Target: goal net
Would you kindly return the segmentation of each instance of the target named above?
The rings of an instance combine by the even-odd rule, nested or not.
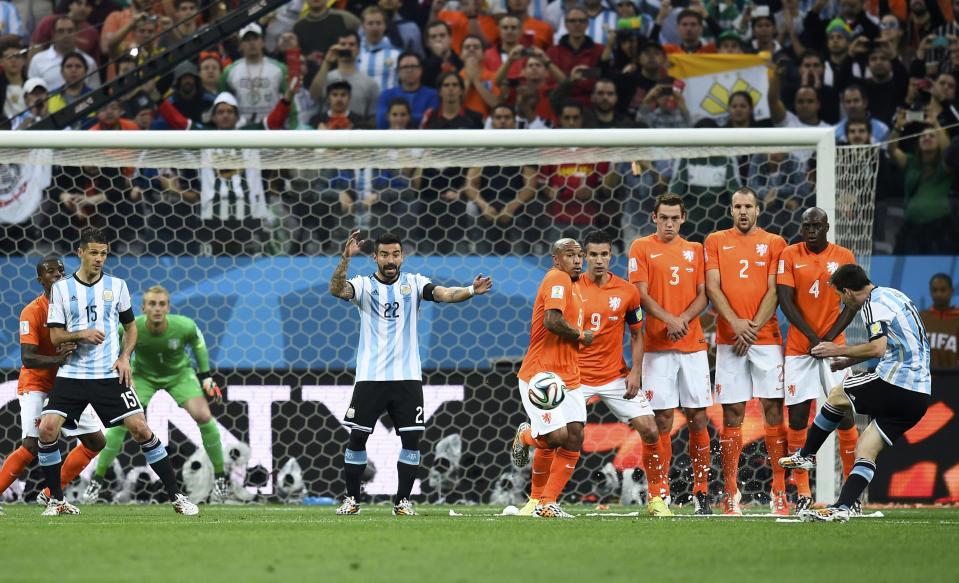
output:
[[[581,237],[592,228],[606,229],[615,239],[613,271],[625,275],[625,251],[633,238],[654,232],[650,217],[655,197],[668,191],[684,196],[689,213],[681,234],[695,241],[730,225],[729,194],[743,184],[757,190],[765,208],[759,224],[793,242],[799,239],[799,213],[813,205],[826,209],[836,241],[847,246],[868,266],[876,149],[835,149],[832,130],[661,130],[425,132],[11,132],[0,150],[0,189],[2,322],[12,331],[20,309],[40,292],[33,266],[44,253],[62,254],[69,273],[79,266],[73,251],[79,230],[89,224],[105,228],[112,242],[107,271],[128,281],[139,314],[144,290],[159,283],[171,292],[173,312],[194,318],[205,335],[216,379],[225,387],[225,404],[213,405],[239,498],[291,502],[342,495],[341,461],[348,431],[341,422],[349,405],[359,325],[355,307],[330,296],[327,285],[347,233],[359,228],[372,237],[389,230],[401,236],[407,254],[403,268],[445,284],[468,285],[477,273],[493,275],[495,292],[458,305],[423,305],[419,327],[425,386],[423,461],[414,494],[426,502],[515,503],[523,501],[529,472],[512,470],[506,444],[524,414],[515,392],[515,371],[526,349],[533,294],[550,261],[545,251],[559,236]],[[639,438],[600,403],[590,404],[583,459],[567,490],[570,500],[640,501],[644,491]],[[208,466],[197,424],[161,390],[147,406],[150,425],[169,449],[186,487],[197,498],[208,492]],[[746,503],[766,503],[771,480],[759,408],[751,402],[744,428],[744,450],[739,478]],[[128,442],[107,474],[107,500],[149,500],[159,489],[134,443]],[[376,500],[394,492],[399,442],[384,416],[368,442],[370,465],[363,489]],[[16,382],[20,358],[15,335],[0,350],[4,382],[0,388],[0,453],[10,453],[20,440]],[[679,501],[691,488],[686,426],[678,416],[674,431],[673,497]],[[719,406],[709,409],[713,450],[712,490],[722,490],[718,437],[722,416]],[[34,468],[6,496],[31,498],[42,478]],[[352,262],[349,275],[372,272],[373,261],[363,255]],[[716,317],[709,311],[702,316],[712,343]],[[818,480],[836,482],[834,469],[824,468]],[[82,492],[92,465],[70,491]]]

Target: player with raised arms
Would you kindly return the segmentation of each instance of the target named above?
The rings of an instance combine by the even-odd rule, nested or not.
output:
[[[580,345],[589,346],[594,340],[594,332],[583,328],[583,304],[578,283],[582,268],[582,247],[572,238],[561,238],[551,245],[553,267],[548,270],[537,290],[534,302],[529,347],[517,375],[519,391],[523,405],[531,423],[521,423],[512,442],[511,455],[515,467],[524,467],[529,461],[529,448],[536,448],[532,466],[532,499],[538,500],[531,515],[542,518],[574,518],[560,507],[558,499],[574,471],[580,454],[586,417],[585,401],[574,394],[581,384],[579,362]],[[562,379],[568,392],[557,408],[544,410],[532,403],[529,396],[529,384],[535,374],[552,371]]]
[[[418,344],[418,311],[422,301],[457,303],[488,292],[492,289],[492,278],[478,275],[469,287],[440,287],[422,275],[402,272],[403,254],[402,241],[393,234],[382,234],[374,241],[372,258],[377,270],[369,275],[357,275],[347,281],[347,272],[351,258],[360,253],[364,242],[360,237],[360,231],[354,231],[348,236],[340,261],[330,280],[330,293],[334,296],[355,303],[360,313],[360,336],[353,393],[344,422],[351,432],[344,456],[344,472],[347,494],[336,513],[340,515],[355,515],[360,513],[359,499],[362,476],[367,464],[366,442],[380,416],[386,411],[400,436],[402,447],[397,464],[398,488],[393,501],[392,514],[402,516],[417,515],[409,499],[420,462],[419,439],[425,428],[421,363]]]
[[[785,467],[811,469],[815,466],[815,455],[831,432],[837,429],[850,412],[872,418],[857,443],[854,464],[835,503],[823,509],[806,509],[801,516],[808,521],[847,521],[854,512],[857,502],[875,474],[877,457],[882,450],[893,446],[898,439],[923,418],[931,399],[930,347],[920,314],[912,301],[899,290],[873,285],[862,268],[854,264],[839,266],[828,281],[847,309],[859,313],[868,333],[869,342],[849,346],[823,341],[812,348],[812,356],[831,360],[831,369],[840,370],[878,357],[879,361],[873,372],[848,375],[832,389],[809,430],[807,440],[799,451],[779,461]]]
[[[179,406],[186,410],[198,425],[203,446],[214,469],[214,480],[211,502],[223,503],[228,495],[229,488],[224,469],[224,456],[219,429],[205,397],[222,402],[222,392],[210,374],[209,355],[203,335],[194,321],[186,316],[170,314],[170,294],[164,287],[156,285],[147,289],[143,299],[143,314],[136,318],[137,338],[132,366],[134,386],[142,406],[146,408],[157,390],[166,390]],[[85,503],[94,503],[98,500],[107,471],[121,450],[127,434],[126,427],[118,426],[107,430],[106,446],[98,458],[95,474],[84,494]],[[199,370],[195,372],[186,347],[191,349]]]
[[[654,411],[660,436],[659,453],[667,472],[672,458],[671,434],[675,407],[683,407],[689,429],[689,451],[692,462],[695,514],[712,515],[708,484],[711,459],[708,420],[705,409],[713,403],[706,343],[699,317],[708,304],[705,289],[703,248],[701,244],[687,241],[678,233],[687,215],[682,198],[674,194],[665,194],[657,198],[652,219],[656,225],[656,234],[636,239],[630,246],[628,261],[629,281],[638,288],[646,318],[644,338],[646,351],[643,361],[642,375],[644,389]],[[671,498],[667,479],[664,485],[666,499]]]
[[[773,472],[771,507],[774,514],[788,515],[785,487],[784,471],[776,461],[785,455],[787,434],[783,416],[783,351],[776,311],[777,304],[776,273],[779,257],[786,244],[782,237],[768,232],[757,225],[761,205],[756,192],[746,186],[732,193],[731,204],[732,228],[710,234],[705,241],[707,294],[718,314],[716,342],[717,346],[714,396],[723,408],[723,425],[720,442],[724,483],[723,514],[742,515],[737,477],[743,444],[742,429],[747,403],[755,396],[760,399],[765,421],[765,441]]]
[[[789,322],[784,363],[785,404],[788,410],[787,444],[790,452],[799,449],[805,441],[812,400],[826,397],[829,390],[840,382],[843,375],[830,369],[829,363],[812,355],[810,350],[823,341],[845,342],[842,332],[855,316],[855,311],[846,308],[840,311],[841,302],[827,289],[829,277],[842,265],[856,263],[851,251],[827,240],[829,225],[825,211],[814,207],[802,212],[800,232],[803,241],[787,246],[781,254],[777,272],[777,293],[780,306]],[[844,478],[852,468],[858,432],[850,414],[840,424],[838,433]],[[797,489],[796,513],[811,507],[812,499],[808,471],[797,469],[792,473]]]
[[[161,480],[176,512],[187,515],[198,515],[198,508],[181,493],[165,448],[149,427],[133,386],[130,358],[136,344],[137,332],[127,282],[102,272],[109,250],[107,239],[98,228],[86,228],[81,232],[79,249],[80,267],[76,273],[53,284],[46,323],[53,345],[71,342],[77,344],[76,351],[59,367],[48,402],[44,406],[39,428],[39,461],[51,496],[43,515],[79,514],[79,509],[64,500],[60,478],[61,458],[58,441],[64,423],[77,423],[90,404],[105,426],[110,427],[123,424],[139,444],[148,463]],[[121,347],[119,335],[120,324],[125,329]]]
[[[64,264],[58,256],[44,256],[36,266],[37,278],[44,292],[33,300],[22,310],[19,321],[19,333],[22,365],[17,388],[21,419],[22,445],[6,458],[0,471],[0,493],[6,490],[38,455],[39,423],[43,406],[53,385],[58,368],[73,354],[78,346],[70,341],[56,346],[52,343],[46,324],[52,285],[64,277]],[[75,424],[63,427],[63,434],[68,437],[77,437],[80,443],[67,456],[61,472],[61,487],[77,477],[104,446],[104,436],[100,430],[101,424],[88,406]],[[42,491],[36,500],[46,506],[48,497]]]

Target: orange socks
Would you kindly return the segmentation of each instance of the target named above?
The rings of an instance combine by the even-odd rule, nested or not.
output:
[[[68,455],[64,461],[61,470],[61,486],[65,487],[77,477],[99,452],[91,450],[79,442],[78,444]],[[49,488],[45,488],[44,492],[48,497],[50,494]]]
[[[580,456],[580,451],[569,451],[563,448],[557,448],[555,451],[555,459],[550,468],[549,478],[540,498],[540,504],[544,505],[556,502],[559,496],[575,470],[576,464]]]
[[[551,467],[555,457],[556,449],[537,449],[534,453],[532,460],[531,499],[542,499],[543,491],[549,479]]]
[[[670,496],[670,491],[669,472],[671,467],[672,453],[672,438],[670,432],[661,432],[660,435],[658,450],[662,469],[662,481],[660,484],[661,491],[663,496]]]
[[[649,495],[651,497],[660,496],[665,498],[666,492],[666,487],[664,483],[667,479],[660,453],[660,441],[658,440],[652,443],[642,442],[642,450],[643,468],[646,475]]]
[[[855,453],[859,435],[857,427],[853,426],[852,428],[846,429],[840,429],[837,431],[839,447],[839,451],[842,465],[843,481],[847,479],[854,465],[856,457]]]
[[[800,449],[805,443],[807,435],[807,428],[797,429],[787,428],[787,435],[788,451],[791,453]],[[811,491],[808,470],[792,470],[792,475],[797,487],[797,493],[802,496],[811,497]]]
[[[543,437],[533,438],[531,434],[531,429],[527,427],[521,434],[521,440],[525,445],[539,449],[549,449],[549,445]]]
[[[6,490],[20,475],[23,471],[35,458],[27,449],[21,446],[6,458],[0,470],[0,493]]]
[[[723,427],[720,441],[721,451],[721,460],[725,492],[731,496],[735,495],[738,490],[738,486],[737,482],[740,456],[743,448],[741,427]]]
[[[693,494],[701,492],[708,493],[708,484],[711,462],[710,443],[708,429],[696,430],[690,427],[690,438],[689,449],[692,462],[693,476]]]
[[[773,475],[772,484],[772,492],[775,493],[785,492],[785,469],[779,465],[778,460],[786,455],[787,432],[785,424],[781,424],[774,426],[765,425],[765,442],[770,463]]]

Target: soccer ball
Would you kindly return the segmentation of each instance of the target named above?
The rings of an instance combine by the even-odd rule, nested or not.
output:
[[[542,372],[533,376],[528,386],[528,396],[533,405],[542,410],[551,410],[559,406],[565,398],[566,387],[564,382],[557,374],[550,372]]]

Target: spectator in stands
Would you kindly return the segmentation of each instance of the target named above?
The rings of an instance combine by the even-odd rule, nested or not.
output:
[[[127,93],[119,95],[117,99],[123,110],[123,117],[130,119],[134,119],[138,113],[145,108],[152,109],[154,104],[143,87],[137,87]],[[136,61],[131,55],[127,54],[121,56],[115,63],[118,70],[118,75],[122,76],[127,74],[136,67]],[[149,123],[145,129],[149,129]]]
[[[346,81],[341,80],[329,83],[326,93],[326,108],[311,120],[310,125],[317,129],[329,129],[333,130],[346,129],[363,129],[366,119],[351,111],[350,107],[351,95],[351,85]]]
[[[945,21],[937,3],[923,0],[910,0],[909,5],[909,14],[906,22],[904,40],[906,46],[912,49],[917,49],[924,38],[930,37],[935,38],[935,31],[944,25]],[[933,57],[938,61],[945,51],[939,50],[932,54],[927,53],[926,58]],[[945,50],[946,46],[938,47]]]
[[[290,0],[272,13],[264,31],[264,41],[265,47],[268,52],[273,52],[276,48],[281,34],[288,32],[294,32],[294,26],[300,19],[304,12],[305,0]]]
[[[528,253],[528,245],[523,236],[524,231],[528,232],[531,225],[528,215],[517,216],[536,195],[536,169],[530,166],[488,166],[470,168],[467,173],[464,197],[476,207],[479,213],[470,239],[476,242],[474,252],[482,254],[513,255]],[[493,108],[491,115],[491,129],[515,129],[516,114],[510,106],[502,104]]]
[[[135,46],[134,30],[137,23],[148,19],[156,22],[156,15],[151,13],[152,0],[131,0],[128,8],[110,13],[103,25],[100,34],[100,51],[103,56],[111,59]]]
[[[645,94],[644,99],[637,113],[636,119],[650,128],[689,128],[691,123],[690,115],[682,92],[677,90],[674,84],[674,78],[666,77]]]
[[[775,225],[779,228],[788,230],[787,234],[793,237],[800,233],[794,226],[800,223],[800,215],[805,209],[815,205],[812,199],[813,189],[801,188],[806,180],[806,164],[810,156],[801,158],[780,152],[765,154],[755,154],[749,157],[746,185],[756,192],[762,205],[765,225]]]
[[[377,4],[386,16],[387,28],[387,36],[393,45],[402,52],[409,50],[421,55],[424,54],[421,31],[416,22],[404,17],[400,10],[402,4],[401,0],[378,0]]]
[[[498,41],[498,31],[496,19],[484,12],[483,3],[479,0],[459,0],[459,11],[446,10],[447,0],[434,0],[431,6],[430,21],[443,21],[448,25],[451,38],[451,47],[454,52],[459,53],[461,48],[462,42],[468,34],[478,36],[487,44],[492,44]]]
[[[879,27],[869,14],[863,9],[863,0],[840,0],[837,20],[846,25],[850,32],[850,36],[863,34],[870,39],[876,39],[880,33]],[[804,46],[813,48],[822,47],[826,44],[827,30],[833,23],[822,20],[821,14],[830,0],[815,0],[815,2],[805,15],[803,22],[803,33],[802,38]]]
[[[53,41],[55,23],[58,17],[65,15],[73,21],[76,31],[75,41],[76,47],[92,57],[97,62],[100,56],[100,32],[88,22],[93,9],[94,0],[62,0],[59,4],[57,13],[46,16],[39,22],[33,32],[31,39],[32,45],[46,46]]]
[[[515,97],[516,129],[547,129],[552,128],[555,120],[550,106],[547,117],[541,117],[542,94],[536,86],[528,84],[519,84],[512,93]]]
[[[507,75],[514,61],[520,58],[523,48],[516,47],[501,67],[497,74],[496,81],[502,95],[506,95],[506,103],[516,103],[517,112],[523,115],[527,108],[519,103],[518,94],[518,88],[527,87],[526,97],[534,93],[539,96],[535,108],[536,116],[550,123],[555,122],[555,116],[549,100],[549,95],[558,82],[562,83],[566,78],[565,73],[561,70],[537,47],[531,47],[532,54],[526,58],[526,62],[523,68],[522,79],[507,79]],[[533,121],[528,116],[526,120]]]
[[[200,81],[200,77],[196,65],[187,61],[179,64],[174,70],[174,81],[171,95],[168,100],[182,115],[196,124],[210,123],[211,111],[217,95],[204,89]],[[158,129],[170,129],[164,124],[159,124]]]
[[[553,45],[553,29],[549,24],[542,20],[533,17],[529,15],[529,10],[530,0],[507,0],[507,13],[517,17],[521,20],[520,27],[522,36],[530,39],[530,42],[525,44],[534,45],[544,51]],[[486,39],[494,42],[494,39]]]
[[[178,45],[186,39],[190,38],[197,32],[199,19],[198,0],[174,0],[175,11],[172,20],[183,23],[172,28],[162,36],[159,43],[162,48],[168,49]]]
[[[841,139],[845,132],[846,119],[852,116],[865,117],[870,120],[871,128],[871,134],[875,142],[885,142],[889,134],[889,126],[877,119],[871,116],[869,110],[869,101],[860,85],[851,85],[842,92],[842,103],[845,116],[836,127],[837,139]]]
[[[311,119],[321,111],[321,103],[314,101],[307,88],[303,86],[302,79],[307,67],[306,59],[302,54],[299,47],[299,40],[291,30],[280,34],[273,57],[277,61],[287,65],[287,82],[296,72],[298,67],[299,71],[300,87],[296,92],[293,99],[293,106],[296,113],[296,120],[288,120],[288,126],[293,129],[302,126],[308,126]],[[296,61],[293,67],[289,66]]]
[[[48,91],[43,78],[31,78],[26,81],[23,86],[23,97],[25,106],[25,110],[11,120],[11,129],[15,130],[28,128],[37,121],[44,118],[49,114],[48,107]]]
[[[440,75],[447,72],[456,72],[462,68],[463,63],[459,56],[453,51],[450,25],[443,21],[434,21],[427,26],[427,39],[426,56],[423,66],[424,85],[437,89],[439,88],[438,81]]]
[[[61,91],[51,97],[48,107],[51,114],[56,112],[75,102],[81,97],[93,90],[86,84],[85,79],[88,73],[88,65],[84,56],[77,52],[65,54],[61,63],[61,75],[64,80],[64,85]]]
[[[458,130],[483,128],[483,115],[464,107],[463,102],[465,91],[464,80],[455,72],[450,71],[441,74],[438,80],[439,88],[439,103],[437,107],[428,109],[424,114],[421,127],[425,129],[454,129]]]
[[[26,61],[26,50],[22,47],[21,42],[18,38],[10,36],[5,38],[0,44],[0,57],[2,61],[3,72],[0,76],[0,129],[10,129],[10,121],[26,109],[23,86]]]
[[[901,221],[895,220],[903,215],[902,177],[898,168],[891,161],[885,148],[876,151],[879,158],[878,170],[875,185],[874,199],[875,211],[873,215],[873,248],[875,253],[891,254],[894,248],[895,240]],[[863,146],[872,143],[871,126],[868,117],[849,117],[845,125],[845,139],[841,142],[855,146]]]
[[[326,97],[326,88],[334,82],[345,81],[350,84],[351,90],[350,110],[365,120],[372,120],[376,111],[376,106],[380,91],[378,83],[357,68],[356,59],[359,49],[359,37],[356,32],[350,31],[340,37],[337,43],[330,47],[317,74],[314,78],[310,90],[310,95],[315,102],[322,103]],[[330,71],[335,63],[336,69]]]
[[[493,44],[485,51],[483,65],[486,70],[496,73],[514,49],[520,46],[520,19],[514,15],[506,14],[501,17],[498,23],[499,39],[497,43]],[[507,75],[510,79],[521,77],[524,59],[515,59]],[[532,36],[528,36],[528,40],[532,41]]]
[[[819,95],[813,87],[807,86],[801,86],[796,92],[793,100],[795,112],[787,110],[778,95],[778,86],[774,87],[771,85],[769,93],[771,116],[773,123],[779,127],[800,128],[814,127],[814,128],[831,126],[820,118],[821,105]]]
[[[929,286],[932,305],[929,310],[923,310],[920,314],[929,339],[931,350],[931,368],[936,369],[953,369],[959,367],[959,307],[951,305],[954,292],[952,279],[947,273],[937,273],[930,278]]]
[[[826,39],[827,59],[824,63],[825,67],[823,79],[823,84],[841,92],[851,80],[852,68],[854,63],[850,54],[850,43],[853,38],[853,33],[847,24],[840,19],[834,19],[826,29],[827,34]],[[824,45],[820,44],[809,45],[807,42],[806,46],[820,47]],[[863,36],[864,41],[867,41],[867,37]]]
[[[219,91],[219,83],[223,68],[220,53],[215,51],[201,51],[199,57],[198,61],[200,80],[203,91],[215,94]]]
[[[89,55],[77,50],[75,41],[76,27],[72,19],[66,16],[57,16],[54,25],[53,41],[47,49],[32,55],[28,69],[28,78],[43,77],[47,85],[48,90],[53,91],[61,88],[64,84],[64,79],[61,72],[61,67],[65,54],[79,54],[85,62],[87,71],[96,71],[96,63]],[[100,78],[93,74],[87,82],[90,87],[97,89],[100,85]]]
[[[745,54],[746,50],[746,42],[736,30],[727,30],[720,34],[717,40],[717,54]]]
[[[815,89],[820,97],[821,107],[820,114],[827,123],[834,124],[838,123],[840,118],[840,100],[834,86],[825,83],[826,64],[818,53],[811,51],[807,51],[800,56],[799,63],[799,76],[800,84]]]
[[[956,240],[959,230],[952,212],[950,197],[952,176],[958,169],[947,163],[954,161],[944,155],[949,143],[948,136],[935,119],[922,124],[923,130],[919,137],[915,153],[904,152],[898,139],[906,124],[905,111],[900,111],[888,145],[891,158],[904,173],[905,223],[899,235],[896,252],[903,254],[952,254],[956,252]]]
[[[925,111],[927,119],[937,119],[940,125],[947,129],[951,139],[959,136],[959,127],[949,127],[959,125],[959,110],[955,104],[956,92],[956,74],[951,72],[943,72],[937,74],[931,86],[929,103]]]
[[[482,41],[478,36],[468,35],[464,40],[462,46],[462,54],[463,66],[459,73],[463,80],[466,87],[466,92],[464,96],[464,106],[479,113],[485,118],[490,112],[490,108],[499,103],[498,89],[495,84],[495,73],[483,68],[482,61],[484,51]]]
[[[636,64],[632,63],[625,66],[621,72],[613,77],[617,87],[619,111],[635,119],[647,94],[665,75],[666,54],[662,46],[655,42],[647,42],[638,49]]]
[[[255,23],[250,23],[240,30],[242,58],[234,62],[224,70],[220,82],[220,90],[229,92],[236,96],[239,106],[239,114],[249,122],[262,121],[273,109],[279,98],[287,89],[287,70],[285,65],[265,56],[261,27]],[[295,115],[288,121],[291,126],[295,127],[296,119]]]
[[[615,34],[620,16],[616,11],[607,7],[603,0],[584,0],[582,7],[583,14],[588,19],[583,25],[583,34],[599,45],[604,46],[608,41],[608,35],[611,31]],[[554,35],[554,43],[560,44],[562,37],[569,34],[568,20],[569,14],[569,9],[567,9],[563,24]],[[631,0],[622,1],[630,6],[634,6]]]
[[[602,227],[609,218],[601,213],[603,204],[616,184],[616,174],[611,172],[609,162],[595,163],[569,163],[557,165],[545,165],[541,168],[539,180],[543,187],[545,198],[549,201],[544,218],[549,222],[542,226],[544,241],[554,241],[566,236],[579,240],[593,227]],[[577,102],[571,101],[563,105],[558,116],[560,127],[564,129],[579,129],[583,127],[583,107]]]
[[[881,46],[874,46],[868,54],[868,70],[869,74],[863,82],[870,106],[871,114],[885,123],[891,123],[898,107],[904,102],[908,88],[908,71],[896,60],[896,68],[885,47]]]
[[[375,81],[381,91],[395,87],[396,83],[396,69],[395,65],[400,52],[385,35],[386,31],[386,17],[382,9],[374,5],[364,9],[361,17],[363,37],[360,45],[359,58],[359,69]]]
[[[585,105],[589,103],[589,97],[596,79],[600,74],[600,59],[605,47],[594,42],[586,33],[588,19],[586,11],[581,8],[574,7],[567,11],[565,21],[567,32],[555,46],[550,47],[547,51],[547,56],[564,74],[569,75],[576,66],[583,66],[585,70],[573,83],[569,96]]]
[[[771,13],[767,11],[766,15],[762,16],[753,16],[750,21],[751,31],[751,51],[756,53],[765,51],[771,55],[775,55],[780,52],[783,48],[777,39],[777,29],[775,20]]]
[[[378,99],[376,119],[376,127],[380,129],[386,129],[389,125],[387,114],[388,105],[394,98],[399,97],[405,99],[411,106],[413,123],[417,126],[421,123],[423,115],[427,109],[438,106],[438,95],[435,89],[423,86],[421,82],[423,69],[421,58],[416,54],[409,51],[400,55],[397,62],[399,84],[394,88],[381,92]]]
[[[26,30],[20,18],[20,16],[15,6],[8,1],[5,0],[0,3],[0,34],[9,35],[13,35],[23,39],[29,36],[29,31]]]
[[[584,123],[586,127],[603,129],[612,128],[631,128],[636,126],[632,120],[618,112],[616,108],[618,98],[614,81],[608,78],[600,78],[595,83],[590,97],[591,107],[584,112],[585,119]]]
[[[889,48],[890,54],[902,57],[905,48],[903,44],[903,38],[904,36],[902,24],[894,14],[889,13],[882,16],[880,20],[880,35],[879,40],[885,43]]]
[[[691,9],[684,9],[677,15],[677,26],[680,42],[676,44],[666,44],[664,48],[666,53],[684,53],[711,54],[717,52],[714,43],[703,41],[704,19],[702,12]]]
[[[310,68],[306,78],[307,85],[311,82],[316,72],[330,47],[337,42],[340,37],[350,31],[357,31],[360,26],[360,20],[354,15],[345,11],[334,9],[330,9],[328,0],[307,0],[308,12],[293,26],[293,32],[297,35],[302,52],[307,58]]]

